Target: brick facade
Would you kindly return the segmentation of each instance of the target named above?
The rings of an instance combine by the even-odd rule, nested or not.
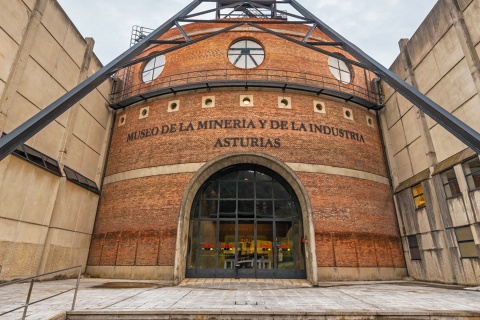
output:
[[[321,96],[298,92],[273,89],[237,88],[223,88],[202,92],[192,91],[155,98],[133,105],[118,113],[112,138],[106,174],[107,178],[157,167],[207,163],[219,156],[235,152],[265,153],[284,163],[293,163],[348,170],[342,175],[299,171],[295,173],[307,192],[311,203],[315,236],[316,264],[320,267],[347,267],[404,268],[404,262],[389,184],[348,176],[350,171],[361,172],[383,179],[387,177],[380,137],[376,120],[369,125],[367,118],[375,119],[375,115],[360,106]],[[95,266],[174,266],[175,262],[177,230],[182,197],[195,172],[172,173],[118,180],[104,185],[97,216],[88,265]],[[228,60],[226,52],[230,44],[240,38],[250,38],[259,41],[265,49],[265,59],[259,68],[306,72],[332,77],[328,69],[327,56],[306,49],[262,32],[237,30],[223,34],[167,55],[167,63],[161,77],[186,72],[223,68],[235,70]],[[279,97],[291,97],[291,109],[279,109]],[[194,24],[185,28],[188,33],[199,32],[212,26]],[[253,106],[240,106],[240,95],[253,96]],[[214,97],[215,108],[201,108],[205,96]],[[314,111],[314,101],[324,101],[326,113],[319,113]],[[364,81],[365,74],[354,68],[354,83]],[[177,110],[169,113],[168,106],[172,100],[178,100]],[[290,27],[289,32],[307,32],[304,26]],[[140,68],[136,68],[131,81],[140,81]],[[149,111],[147,118],[139,119],[141,110],[147,106]],[[344,118],[344,108],[351,109],[353,120]],[[163,38],[170,39],[176,35],[172,30]],[[317,32],[313,36],[326,41],[326,37]],[[119,125],[122,116],[126,116],[124,125]]]

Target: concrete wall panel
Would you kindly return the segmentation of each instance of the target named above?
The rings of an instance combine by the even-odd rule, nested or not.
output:
[[[480,24],[479,26],[478,22],[480,19],[480,1],[476,0],[474,0],[465,10],[463,13],[464,15],[465,22],[471,36],[473,44],[477,44],[480,40]]]
[[[29,101],[21,95],[17,93],[13,98],[12,107],[8,112],[8,120],[5,126],[4,131],[8,133],[29,119],[35,114],[38,113],[39,109]]]
[[[402,121],[398,121],[389,131],[390,136],[392,136],[396,138],[392,140],[392,150],[393,154],[396,154],[402,150],[406,145],[405,131],[403,125]]]
[[[86,146],[83,142],[74,136],[71,136],[67,143],[66,148],[66,152],[67,154],[65,160],[65,165],[77,171],[81,170]]]
[[[17,54],[19,46],[11,37],[0,28],[0,44],[1,42],[0,51],[0,79],[6,82],[9,75]]]
[[[395,163],[397,170],[398,181],[402,182],[409,178],[413,175],[413,173],[408,152],[406,148],[394,156]]]
[[[100,124],[95,120],[94,119],[91,123],[90,129],[87,140],[87,145],[91,147],[93,150],[99,154],[101,154],[104,143],[104,140],[105,134],[109,133],[108,132],[108,128],[106,129]]]
[[[47,5],[44,13],[41,22],[57,41],[58,43],[63,44],[68,27],[70,23],[68,19],[59,5],[56,1],[50,0]]]
[[[44,226],[28,223],[20,222],[16,239],[16,243],[26,243],[43,245],[45,241],[47,234],[48,230],[48,226]]]
[[[419,138],[421,134],[421,130],[418,124],[417,115],[418,117],[418,109],[415,107],[409,110],[402,118],[403,127],[405,130],[405,134],[406,144],[411,144],[411,143]]]
[[[82,66],[83,61],[87,45],[85,40],[72,24],[69,24],[63,44],[64,49],[79,68]]]
[[[77,84],[79,76],[80,69],[70,57],[67,53],[61,51],[60,56],[53,75],[56,80],[67,90],[74,88]]]
[[[76,226],[75,231],[87,234],[91,234],[92,232],[95,220],[96,212],[97,204],[98,206],[99,197],[97,194],[90,192],[84,189],[82,196],[82,201],[80,209],[80,214]]]
[[[50,74],[53,74],[59,55],[62,50],[61,46],[57,42],[49,32],[42,26],[40,26],[37,32],[33,45],[31,53],[31,57],[43,68]]]
[[[34,9],[36,2],[36,0],[22,0],[32,12],[33,8]]]
[[[58,188],[59,179],[55,176],[45,170],[39,168],[35,168],[35,173],[31,178],[29,182],[30,184],[25,202],[24,209],[23,207],[22,221],[30,222],[48,226],[51,216]]]
[[[480,108],[477,106],[480,106],[480,95],[476,95],[460,107],[456,109],[453,113],[456,117],[460,119],[473,129],[480,133]]]
[[[396,93],[387,101],[386,106],[383,110],[387,124],[389,130],[393,125],[395,125],[400,118],[400,113],[399,111],[397,97],[398,93]]]
[[[76,226],[80,213],[80,209],[82,205],[82,197],[83,193],[88,191],[73,183],[66,181],[64,178],[61,183],[52,216],[50,227],[75,231]]]
[[[402,116],[410,110],[413,106],[413,104],[399,93],[397,93],[397,98],[400,114]]]
[[[418,66],[416,66],[414,71],[416,80],[417,80],[418,88],[421,92],[427,92],[440,80],[441,76],[437,62],[436,57],[431,50],[421,62]]]
[[[66,230],[52,229],[47,240],[48,249],[44,258],[44,272],[47,272],[64,268],[77,265],[82,265],[87,258],[89,246],[90,236]]]
[[[457,1],[461,10],[463,11],[471,4],[473,0],[459,0]]]
[[[413,66],[418,66],[428,53],[429,53],[431,49],[447,31],[450,27],[452,23],[450,13],[444,9],[443,2],[439,0],[432,10],[411,38],[408,50],[410,55]]]
[[[107,107],[108,103],[102,95],[97,91],[99,90],[95,90],[91,92],[91,93],[81,100],[81,104],[101,125],[105,128],[107,128],[108,121],[111,116],[111,111],[109,111]]]
[[[25,200],[27,196],[25,191],[29,189],[32,177],[35,173],[35,166],[15,156],[11,156],[3,182],[0,187],[2,191],[0,193],[0,202],[2,205],[1,216],[7,218],[21,220],[23,211],[25,206]]]
[[[21,44],[22,39],[29,20],[30,11],[26,5],[20,0],[6,0],[7,3],[4,5],[0,11],[0,28],[10,35],[10,36],[17,44]]]
[[[443,76],[447,74],[464,56],[463,50],[458,38],[455,28],[450,28],[448,31],[433,49],[433,54],[435,57],[440,75]]]
[[[37,106],[37,107],[42,108],[47,105],[48,99],[48,88],[52,81],[51,76],[35,61],[31,58],[29,58],[26,65],[23,75],[20,81],[19,86],[18,92],[20,93],[31,102]]]
[[[17,232],[19,228],[20,221],[16,220],[1,218],[0,219],[0,228],[2,231],[0,234],[0,243],[5,242],[13,242],[15,241],[17,236]]]
[[[436,125],[430,130],[438,161],[442,161],[446,159],[452,155],[457,153],[465,149],[466,147],[464,144],[445,129],[439,125]]]
[[[75,123],[72,125],[74,126],[73,130],[73,134],[84,143],[87,143],[91,125],[94,120],[91,116],[83,107],[79,106],[78,109]]]
[[[58,159],[61,148],[62,141],[61,141],[60,137],[64,136],[65,128],[58,123],[59,122],[54,121],[47,126],[34,136],[34,141],[31,146],[41,152],[50,155],[53,159]]]
[[[48,89],[48,93],[47,100],[45,106],[47,106],[55,101],[62,96],[67,92],[57,81],[53,80],[52,80]],[[55,121],[62,125],[64,127],[66,127],[68,122],[68,114],[70,113],[71,109],[69,109],[57,118]]]
[[[412,143],[412,144],[408,146],[408,151],[414,175],[419,173],[423,171],[428,168],[430,163],[427,155],[425,146],[424,142],[420,137]]]
[[[3,93],[5,88],[5,82],[2,80],[0,80],[0,97]]]
[[[464,226],[469,224],[468,218],[465,207],[462,197],[455,197],[457,198],[448,199],[447,202],[449,211],[453,222],[453,226],[456,227]]]
[[[87,146],[85,149],[84,157],[82,161],[82,167],[80,172],[85,176],[92,180],[96,181],[98,184],[97,177],[97,172],[99,165],[100,155],[92,149],[91,148]]]

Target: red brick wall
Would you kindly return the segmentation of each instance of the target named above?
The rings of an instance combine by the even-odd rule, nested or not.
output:
[[[180,74],[196,71],[223,69],[231,73],[244,73],[244,71],[232,65],[228,59],[227,52],[230,45],[240,39],[252,39],[261,44],[265,52],[265,59],[259,67],[249,70],[249,74],[261,73],[265,70],[286,70],[294,72],[305,73],[318,76],[315,80],[327,82],[326,87],[336,88],[338,84],[329,70],[328,63],[328,55],[303,47],[274,35],[266,33],[257,29],[249,28],[247,32],[245,26],[213,37],[166,54],[166,65],[159,79],[173,76],[173,79]],[[309,30],[310,26],[294,25],[271,25],[267,27],[277,32],[285,34],[300,41]],[[353,74],[352,84],[339,84],[346,90],[350,90],[354,85],[366,88],[365,75],[370,80],[376,77],[371,73],[366,72],[361,68],[354,66],[350,66]],[[205,32],[196,36],[191,36],[192,40],[216,31],[220,28],[231,26],[231,24],[193,24],[183,27],[188,32]],[[131,67],[131,73],[135,75],[130,78],[126,87],[147,88],[154,84],[155,82],[143,84],[141,77],[143,69],[149,60]],[[175,46],[173,45],[157,45],[149,48],[140,56],[146,56]],[[339,53],[345,57],[354,60],[352,56],[335,46],[323,46],[318,47],[328,52]],[[331,41],[324,34],[317,30],[312,35],[310,41]],[[172,36],[179,36],[178,30],[174,29],[161,38],[170,40]],[[185,40],[181,37],[177,40]]]
[[[207,162],[220,155],[242,151],[264,152],[282,161],[321,165],[358,170],[386,177],[386,172],[378,129],[367,125],[366,116],[375,117],[363,108],[320,96],[299,93],[265,90],[220,89],[202,93],[192,92],[154,99],[131,106],[124,111],[126,122],[122,127],[115,124],[107,168],[107,176],[136,169],[179,164]],[[389,186],[365,180],[331,175],[297,172],[298,177],[307,190],[312,204],[318,266],[357,267],[403,267],[404,263]],[[150,265],[173,266],[181,198],[193,173],[164,175],[121,181],[104,186],[98,211],[88,265]],[[248,36],[257,39],[265,47],[266,57],[260,68],[289,70],[314,73],[331,77],[325,56],[263,33],[242,31],[227,33],[167,55],[167,64],[161,76],[183,72],[216,68],[235,69],[227,59],[226,50],[235,39]],[[275,139],[280,143],[280,147],[232,146],[219,148],[216,140],[233,137]],[[198,129],[198,121],[237,119],[254,122],[255,128]],[[340,128],[362,135],[364,142],[326,134],[310,132],[309,124]],[[173,125],[177,125],[176,132],[129,140],[127,136],[140,130]],[[278,109],[278,96],[292,97],[292,109]],[[215,108],[202,109],[202,96],[215,96]],[[254,107],[240,107],[240,95],[253,95]],[[325,101],[326,114],[314,113],[313,100]],[[170,100],[180,100],[179,112],[167,112],[167,105]],[[286,121],[288,129],[282,130],[269,128],[271,121]],[[343,118],[343,106],[352,109],[354,121]],[[205,29],[207,25],[196,24],[185,27],[188,32]],[[139,119],[140,108],[149,106],[149,116],[145,119]],[[191,122],[195,130],[178,132],[181,123],[186,127]],[[309,27],[289,26],[293,31],[306,33]],[[307,131],[292,130],[292,121],[297,129],[304,123]],[[355,74],[355,81],[362,81],[363,72]],[[164,38],[179,34],[172,30]],[[260,124],[260,120],[267,121],[263,129]],[[315,36],[327,38],[316,31]]]
[[[361,108],[325,98],[299,94],[248,90],[249,91],[218,91],[200,94],[189,94],[155,100],[126,109],[126,124],[120,127],[115,126],[106,176],[121,172],[147,167],[207,161],[227,151],[246,151],[251,150],[268,153],[286,162],[295,162],[327,165],[360,170],[384,176],[386,174],[378,131],[368,126],[366,116],[375,116]],[[184,126],[191,122],[196,129],[200,120],[244,119],[255,121],[256,129],[233,129],[199,130],[161,134],[127,143],[128,134],[147,128],[184,124]],[[281,140],[281,148],[246,148],[242,147],[214,148],[217,139],[225,137],[267,137]],[[293,121],[298,129],[300,123],[332,126],[359,133],[364,137],[365,143],[361,142],[319,133],[311,133],[307,125],[307,132],[290,130]],[[263,130],[259,125],[259,120],[275,120],[288,122],[288,130],[272,130],[267,127]],[[282,95],[292,97],[292,109],[278,109],[278,97]],[[202,96],[215,95],[216,108],[202,109]],[[242,94],[254,95],[254,107],[240,107],[240,98]],[[326,101],[326,114],[314,113],[313,100]],[[167,113],[168,100],[180,100],[180,111]],[[354,122],[343,118],[343,106],[353,109]],[[149,106],[149,117],[145,119],[138,119],[140,107]],[[155,154],[162,156],[151,156]]]

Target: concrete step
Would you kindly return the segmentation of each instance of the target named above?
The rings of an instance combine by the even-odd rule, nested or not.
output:
[[[364,311],[352,310],[316,312],[307,312],[279,310],[275,311],[270,310],[261,312],[255,311],[240,310],[236,312],[230,310],[226,311],[219,310],[217,311],[81,311],[67,312],[66,317],[67,320],[108,320],[106,319],[138,320],[142,319],[169,320],[314,320],[375,320],[379,319],[400,320],[446,320],[451,319],[480,320],[480,312],[448,311],[416,311],[412,312],[406,311]]]

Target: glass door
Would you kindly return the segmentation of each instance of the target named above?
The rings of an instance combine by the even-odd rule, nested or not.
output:
[[[234,277],[238,274],[240,278],[306,278],[304,252],[302,239],[303,231],[298,201],[291,187],[279,176],[271,170],[255,165],[239,165],[220,171],[205,182],[196,195],[191,214],[186,277]]]
[[[219,248],[218,255],[218,266],[216,274],[216,277],[235,277],[235,259],[237,250],[236,239],[236,221],[224,221],[220,220],[219,223],[219,233],[218,240],[219,238],[218,247]]]
[[[256,226],[256,247],[255,251],[256,255],[255,265],[256,269],[256,274],[257,278],[271,278],[275,275],[273,274],[274,268],[274,259],[273,242],[274,238],[273,229],[273,221],[257,221]]]

